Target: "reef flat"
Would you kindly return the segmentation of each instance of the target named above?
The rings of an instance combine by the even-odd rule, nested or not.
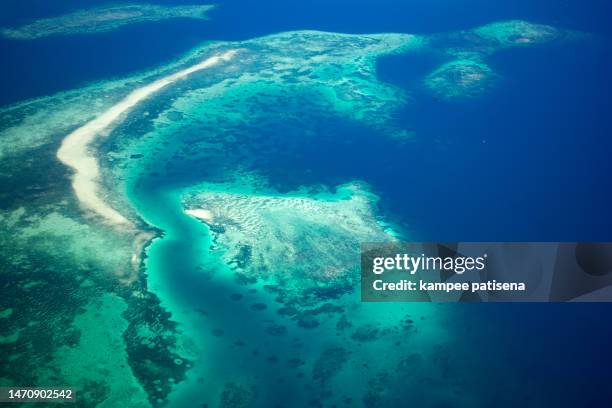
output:
[[[360,242],[394,241],[397,233],[377,218],[376,209],[377,197],[362,183],[353,183],[337,187],[334,193],[312,189],[282,194],[272,192],[264,194],[261,187],[250,192],[243,186],[204,184],[190,189],[183,199],[186,213],[205,222],[212,233],[215,251],[220,251],[224,262],[233,268],[237,279],[248,281],[262,280],[284,292],[283,298],[288,302],[307,303],[305,293],[322,284],[344,286],[349,293],[356,284],[355,261],[358,257]]]
[[[1,29],[0,34],[4,37],[17,40],[29,40],[62,35],[87,34],[111,31],[129,24],[158,21],[167,19],[180,18],[207,19],[207,14],[215,6],[207,5],[179,6],[165,6],[150,4],[124,4],[126,5],[106,6],[76,11],[65,15],[41,19],[19,27]]]
[[[203,404],[214,406],[272,406],[279,399],[313,406],[358,403],[365,406],[397,405],[407,378],[415,385],[410,392],[441,405],[474,406],[472,382],[455,369],[463,363],[449,349],[458,336],[450,310],[433,306],[377,306],[360,303],[356,291],[357,243],[362,240],[395,240],[409,236],[379,204],[376,188],[343,175],[336,181],[297,165],[306,146],[326,146],[330,140],[360,131],[368,135],[350,144],[384,137],[399,145],[416,136],[410,125],[397,121],[397,112],[411,102],[410,92],[378,79],[376,60],[384,55],[430,53],[438,57],[441,65],[423,80],[423,85],[441,99],[479,96],[494,73],[485,63],[487,56],[503,48],[558,42],[574,35],[559,29],[514,21],[453,33],[425,36],[406,34],[353,35],[308,31],[281,33],[245,41],[209,43],[164,66],[125,78],[106,81],[0,109],[0,247],[3,296],[0,300],[0,340],[3,349],[0,376],[1,385],[68,384],[92,391],[82,396],[82,406],[98,404],[133,406]],[[95,205],[75,189],[74,180],[84,169],[88,185],[95,185]],[[499,391],[500,384],[491,384],[488,401]],[[380,350],[399,350],[381,358]],[[506,391],[519,385],[503,381]],[[346,383],[355,384],[355,390],[343,390]],[[110,219],[100,208],[113,209]],[[66,155],[65,145],[78,148]],[[110,356],[102,365],[99,355]]]
[[[493,88],[501,78],[485,61],[488,56],[507,49],[567,42],[585,38],[585,34],[569,30],[558,29],[549,25],[536,24],[519,20],[511,20],[492,23],[472,29],[457,32],[436,34],[430,38],[431,48],[438,49],[440,53],[452,59],[428,75],[424,80],[424,85],[437,98],[445,100],[462,100],[481,96]]]

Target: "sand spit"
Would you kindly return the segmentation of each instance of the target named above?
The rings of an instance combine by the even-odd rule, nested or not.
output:
[[[204,209],[189,209],[184,211],[186,214],[203,221],[207,223],[212,223],[214,218],[214,217],[211,211]]]
[[[63,140],[60,148],[57,153],[57,157],[61,162],[75,171],[72,182],[72,186],[79,201],[83,207],[94,212],[110,223],[116,225],[130,226],[131,222],[125,217],[106,203],[100,195],[100,188],[98,182],[100,172],[98,160],[90,148],[91,143],[97,138],[107,136],[111,126],[115,124],[123,115],[139,103],[145,100],[154,93],[178,80],[182,79],[193,73],[213,66],[221,62],[230,60],[237,50],[231,50],[222,54],[216,55],[185,69],[157,80],[150,84],[137,89],[133,91],[121,101],[91,121],[71,133]]]

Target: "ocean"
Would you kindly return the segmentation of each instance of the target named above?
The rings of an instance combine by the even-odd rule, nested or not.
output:
[[[417,239],[496,240],[606,240],[612,221],[606,211],[612,199],[606,188],[610,167],[607,158],[611,125],[608,117],[611,56],[609,43],[611,6],[603,1],[580,2],[518,1],[493,3],[486,1],[380,1],[315,1],[306,3],[229,1],[213,12],[209,21],[174,20],[138,24],[91,36],[53,37],[31,42],[0,41],[0,51],[8,63],[3,65],[1,105],[80,86],[88,82],[116,77],[160,65],[207,40],[240,40],[288,30],[307,29],[352,33],[402,32],[433,33],[468,28],[492,21],[516,18],[599,34],[592,44],[503,51],[491,58],[504,79],[489,96],[459,105],[438,102],[416,90],[416,99],[401,113],[419,133],[419,139],[405,151],[390,153],[381,140],[381,160],[394,163],[386,173],[378,163],[365,171],[377,180],[377,187],[396,197],[388,204],[408,222]],[[437,62],[410,55],[385,57],[379,63],[379,78],[392,84],[411,86]],[[81,1],[51,2],[31,1],[31,8],[10,0],[4,4],[0,24],[13,24],[47,14],[60,13],[79,8]],[[326,173],[342,158],[330,150],[330,158],[321,160],[322,171]],[[349,161],[365,152],[354,151],[344,156]],[[158,4],[190,4],[174,1]]]
[[[604,1],[517,0],[513,1],[451,0],[308,1],[304,2],[234,0],[221,3],[207,21],[181,19],[130,25],[108,33],[47,38],[29,42],[1,40],[0,106],[162,66],[204,42],[244,40],[276,33],[304,29],[346,33],[403,33],[430,34],[467,29],[499,20],[520,19],[593,34],[585,41],[501,50],[486,59],[500,78],[495,87],[476,99],[448,101],[433,97],[422,85],[423,77],[440,65],[441,55],[422,53],[384,56],[377,61],[377,79],[408,92],[407,102],[392,118],[415,132],[415,137],[398,144],[382,131],[354,121],[324,118],[316,122],[316,142],[284,147],[282,139],[287,127],[270,128],[265,135],[280,142],[280,149],[263,150],[255,167],[280,194],[298,190],[301,186],[324,185],[331,189],[354,180],[366,182],[380,199],[378,206],[389,222],[400,227],[408,239],[418,241],[610,241],[612,228],[610,177],[612,173],[612,122],[610,92],[612,86],[611,3]],[[237,383],[244,400],[255,399],[257,406],[355,406],[363,390],[376,389],[379,380],[389,388],[364,402],[364,406],[404,406],[408,393],[433,407],[447,406],[453,398],[463,406],[542,406],[599,406],[607,395],[606,369],[612,358],[608,344],[611,334],[608,304],[459,304],[455,305],[355,304],[355,297],[337,298],[328,302],[363,318],[363,327],[384,327],[400,315],[436,324],[422,326],[400,344],[382,339],[345,345],[353,360],[334,380],[346,388],[330,390],[322,380],[302,381],[311,371],[337,375],[325,363],[342,365],[348,358],[337,344],[346,342],[333,322],[322,319],[319,329],[307,330],[281,318],[273,307],[278,296],[257,283],[249,289],[224,272],[207,226],[184,215],[180,197],[185,187],[215,180],[206,162],[187,161],[180,155],[170,159],[171,165],[128,186],[127,196],[141,218],[164,233],[148,247],[145,271],[148,285],[201,353],[201,360],[168,398],[170,406],[208,406],[228,383]],[[0,26],[11,25],[52,14],[60,14],[95,2],[78,1],[50,2],[5,1]],[[390,381],[389,372],[375,364],[378,359],[392,362],[394,354],[412,355],[412,350],[423,357],[409,358],[407,372]],[[286,326],[284,335],[269,336],[270,327]],[[246,297],[240,302],[227,300],[238,293]],[[254,304],[265,304],[267,309],[254,312]],[[186,0],[158,4],[191,4]],[[473,397],[481,390],[484,399]]]

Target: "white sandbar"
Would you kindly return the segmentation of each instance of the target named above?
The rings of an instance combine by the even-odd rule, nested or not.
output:
[[[186,214],[203,221],[208,223],[212,223],[214,220],[214,216],[212,212],[208,210],[204,209],[189,209],[184,211]]]
[[[122,115],[154,93],[178,80],[182,79],[193,73],[213,66],[222,61],[226,61],[232,58],[237,50],[231,50],[222,54],[211,57],[199,63],[180,71],[157,80],[148,85],[144,86],[133,91],[125,98],[91,121],[71,133],[63,140],[60,148],[57,153],[57,158],[64,164],[74,169],[72,185],[76,195],[82,206],[98,214],[111,223],[129,225],[130,221],[117,211],[108,205],[99,195],[98,179],[100,171],[97,159],[89,149],[90,144],[98,137],[107,135],[109,127],[117,121]]]

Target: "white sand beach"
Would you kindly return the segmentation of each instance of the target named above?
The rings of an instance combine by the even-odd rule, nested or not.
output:
[[[150,84],[137,89],[132,92],[121,101],[97,117],[71,133],[63,140],[60,148],[57,153],[57,157],[61,162],[75,170],[72,183],[73,188],[78,199],[83,207],[99,215],[111,224],[128,226],[132,223],[116,210],[106,203],[100,195],[98,180],[100,172],[98,160],[90,149],[90,145],[96,138],[106,136],[111,126],[115,124],[128,111],[154,93],[178,80],[182,79],[193,73],[213,66],[221,62],[230,60],[235,54],[237,50],[231,50],[222,54],[211,57],[199,63],[180,71],[157,80]]]

